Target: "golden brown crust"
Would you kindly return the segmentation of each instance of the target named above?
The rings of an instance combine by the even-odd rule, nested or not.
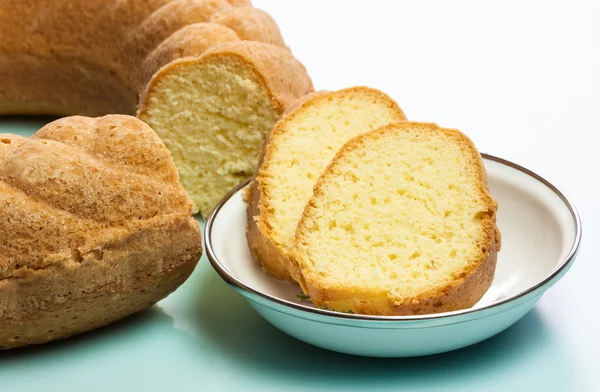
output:
[[[142,65],[142,76],[140,88],[144,88],[150,79],[160,68],[177,59],[188,57],[199,57],[210,48],[226,42],[238,41],[242,40],[262,42],[285,47],[279,29],[273,19],[264,11],[250,7],[227,7],[223,4],[217,7],[209,7],[209,4],[204,4],[202,10],[207,14],[196,17],[202,22],[207,18],[208,22],[188,24],[173,33],[152,50],[145,59]],[[158,14],[157,19],[162,20]]]
[[[270,15],[264,11],[253,7],[241,7],[237,8],[231,8],[220,11],[216,13],[212,16],[211,21],[228,27],[235,31],[241,40],[247,40],[267,43],[278,46],[285,47],[285,44],[277,25]]]
[[[236,7],[239,6],[241,7],[252,6],[252,4],[250,0],[227,0],[229,4]]]
[[[0,134],[0,274],[0,348],[16,347],[65,337],[109,323],[150,305],[171,292],[189,276],[201,254],[201,236],[199,223],[189,216],[193,205],[179,184],[179,179],[169,153],[153,130],[136,118],[116,114],[96,119],[81,117],[63,118],[47,125],[30,138]],[[121,293],[124,299],[112,303]]]
[[[142,65],[142,88],[146,86],[151,77],[163,66],[170,63],[175,60],[187,57],[198,57],[211,47],[227,42],[240,40],[236,32],[228,27],[215,23],[195,23],[184,27],[174,33],[155,48],[147,57]]]
[[[71,260],[61,264],[54,264],[38,271],[22,267],[15,278],[0,280],[0,350],[41,343],[64,338],[108,324],[153,305],[179,287],[191,274],[200,256],[199,242],[201,235],[197,222],[191,218],[179,217],[175,219],[165,219],[104,247],[101,261],[93,253],[88,256],[82,255],[82,261]]]
[[[138,117],[145,118],[148,100],[155,86],[165,75],[176,72],[181,65],[198,64],[211,62],[216,63],[226,63],[232,61],[242,64],[252,70],[263,87],[265,92],[271,99],[274,108],[282,114],[295,100],[313,90],[311,81],[303,65],[294,58],[288,50],[276,46],[258,42],[246,41],[226,43],[210,48],[201,56],[197,58],[185,58],[173,61],[162,68],[156,73],[148,84],[142,96],[138,113]]]
[[[134,114],[136,107],[136,95],[129,87],[125,80],[107,68],[66,55],[58,53],[54,57],[41,56],[37,57],[22,53],[0,53],[0,79],[3,83],[0,92],[0,114],[37,114],[70,115],[75,113],[93,116],[99,116],[109,113]],[[85,68],[85,73],[80,71]]]
[[[103,115],[109,113],[134,114],[136,106],[135,86],[131,83],[142,60],[127,46],[125,37],[130,36],[147,17],[170,0],[121,1],[111,0],[91,0],[75,4],[65,1],[21,0],[0,3],[0,80],[4,81],[0,94],[0,110],[4,113],[33,113]],[[36,23],[23,23],[23,21],[33,21]]]
[[[163,182],[176,186],[178,185],[178,174],[172,163],[170,153],[155,132],[146,124],[136,118],[129,116],[108,115],[100,118],[92,118],[80,116],[73,116],[54,121],[44,126],[30,138],[34,140],[42,139],[51,140],[76,148],[111,165],[116,165],[128,172],[159,179]]]
[[[226,0],[173,0],[157,10],[142,23],[131,36],[125,46],[130,46],[132,50],[136,50],[136,57],[142,59],[147,55],[163,41],[180,29],[191,24],[209,22],[212,16],[217,12],[232,7]]]
[[[356,137],[344,145],[338,152],[316,183],[313,196],[305,208],[296,233],[296,245],[303,242],[303,232],[306,228],[306,222],[312,219],[316,200],[323,195],[326,181],[351,152],[363,146],[367,140],[382,137],[404,126],[416,127],[425,132],[442,132],[454,139],[472,153],[477,170],[480,196],[487,201],[488,209],[482,218],[482,236],[479,245],[481,249],[481,257],[477,260],[472,260],[464,271],[450,284],[411,298],[397,298],[391,293],[375,293],[362,291],[356,287],[325,287],[318,278],[311,275],[305,259],[307,255],[295,248],[290,259],[301,270],[297,279],[304,291],[317,306],[357,313],[379,315],[409,315],[438,313],[471,307],[482,297],[491,285],[495,270],[499,241],[497,237],[498,229],[495,224],[496,218],[497,204],[488,193],[488,183],[483,160],[470,139],[457,130],[441,128],[432,123],[403,122],[390,124]]]
[[[359,92],[366,89],[369,93],[380,97],[384,102],[388,102],[392,110],[397,112],[400,117],[404,115],[398,104],[381,91],[363,86],[356,86],[332,92],[323,90],[309,93],[290,103],[280,119],[274,126],[263,146],[258,165],[257,173],[250,183],[250,190],[248,194],[248,206],[247,213],[248,223],[247,232],[248,242],[254,258],[260,262],[263,269],[277,279],[295,281],[302,285],[304,284],[297,264],[287,257],[284,245],[276,241],[269,223],[271,218],[269,200],[269,188],[260,172],[269,170],[268,165],[273,145],[277,143],[277,139],[283,133],[286,126],[291,122],[308,106],[316,104],[321,100],[327,100],[333,97]]]
[[[193,270],[194,265],[190,264],[179,268],[164,272],[159,278],[148,278],[143,281],[143,287],[131,287],[126,291],[118,293],[96,296],[91,295],[76,299],[61,297],[61,293],[47,293],[57,299],[42,304],[43,308],[37,308],[35,315],[27,315],[17,318],[0,317],[0,350],[10,349],[39,344],[62,339],[98,328],[120,320],[132,314],[148,308],[171,293],[174,287],[181,285],[189,276]],[[22,293],[31,292],[30,288],[21,284],[10,281],[0,281],[0,290],[5,292]],[[47,280],[54,282],[54,275],[38,277],[41,284]],[[82,279],[86,276],[82,274],[73,279]],[[0,302],[0,308],[4,308],[5,304]],[[145,287],[154,287],[149,292]],[[5,301],[8,295],[0,298]],[[77,286],[73,286],[70,290],[75,290]],[[38,298],[34,293],[32,298]],[[0,309],[0,315],[4,314]],[[102,272],[99,268],[97,273]],[[10,298],[19,298],[15,296]]]
[[[286,268],[287,260],[278,247],[272,241],[269,235],[262,232],[258,224],[260,213],[258,205],[260,198],[257,182],[253,180],[250,184],[248,190],[247,227],[247,234],[248,244],[252,254],[261,264],[264,271],[278,280],[287,280],[294,282]]]

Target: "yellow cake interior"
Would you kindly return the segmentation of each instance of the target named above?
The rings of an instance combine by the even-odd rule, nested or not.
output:
[[[220,61],[190,62],[183,60],[175,67],[170,67],[152,88],[146,108],[139,116],[156,131],[172,154],[176,166],[180,174],[180,182],[188,192],[195,205],[195,212],[200,211],[206,216],[224,194],[236,185],[252,176],[258,162],[259,153],[266,135],[279,117],[279,112],[274,108],[269,96],[257,79],[255,73],[233,56],[225,61],[221,56]]]

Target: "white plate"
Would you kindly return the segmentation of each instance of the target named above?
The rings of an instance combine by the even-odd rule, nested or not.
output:
[[[471,308],[453,312],[416,316],[374,316],[346,314],[320,309],[301,297],[302,292],[298,286],[275,280],[264,273],[251,255],[246,240],[246,205],[242,198],[244,183],[235,189],[221,201],[207,223],[205,234],[207,253],[212,265],[222,278],[247,299],[257,312],[281,330],[303,341],[335,351],[370,356],[411,356],[432,354],[464,347],[495,335],[516,322],[532,308],[543,293],[564,275],[573,263],[581,240],[581,223],[575,207],[557,188],[536,174],[513,163],[492,156],[484,155],[492,195],[499,202],[498,225],[502,234],[502,249],[498,256],[496,272],[492,286],[480,301]]]

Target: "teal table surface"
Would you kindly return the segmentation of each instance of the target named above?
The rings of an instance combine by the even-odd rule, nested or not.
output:
[[[458,351],[428,357],[401,359],[379,359],[355,357],[330,352],[307,345],[280,332],[257,315],[242,297],[229,288],[213,270],[204,255],[195,272],[179,290],[150,309],[107,327],[60,342],[0,353],[0,391],[212,391],[342,391],[399,391],[567,391],[594,390],[586,377],[591,372],[580,352],[567,345],[565,337],[555,331],[556,315],[550,302],[543,299],[538,306],[514,326],[488,341]],[[27,135],[49,119],[44,118],[30,119],[9,118],[0,120],[0,132],[14,132]]]

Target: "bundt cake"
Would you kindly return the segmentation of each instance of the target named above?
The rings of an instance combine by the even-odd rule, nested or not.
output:
[[[9,0],[0,2],[0,114],[104,115],[109,113],[136,114],[153,128],[165,142],[179,171],[182,183],[195,205],[194,210],[206,216],[226,190],[253,174],[261,145],[268,131],[290,103],[312,90],[312,84],[304,68],[286,47],[275,22],[264,12],[252,7],[248,0],[89,0],[83,1]]]
[[[275,125],[264,147],[262,161],[250,186],[248,205],[248,242],[253,254],[266,272],[278,279],[297,279],[299,272],[289,261],[289,253],[293,247],[295,230],[304,208],[312,193],[313,187],[319,176],[342,145],[356,135],[395,121],[406,120],[403,112],[392,99],[380,91],[365,87],[356,87],[333,92],[316,92],[305,97]]]
[[[497,242],[495,221],[497,205],[488,192],[486,174],[481,157],[471,141],[457,130],[439,128],[436,124],[399,122],[359,136],[345,144],[321,176],[298,224],[292,258],[300,267],[302,287],[316,305],[339,311],[380,315],[400,315],[427,314],[467,308],[475,304],[489,288],[495,272]]]
[[[189,277],[201,255],[201,234],[198,222],[191,216],[192,203],[178,181],[178,174],[167,149],[153,130],[137,118],[123,115],[112,115],[99,118],[67,117],[48,124],[29,138],[0,133],[0,350],[64,338],[105,325],[150,306],[173,291]]]

